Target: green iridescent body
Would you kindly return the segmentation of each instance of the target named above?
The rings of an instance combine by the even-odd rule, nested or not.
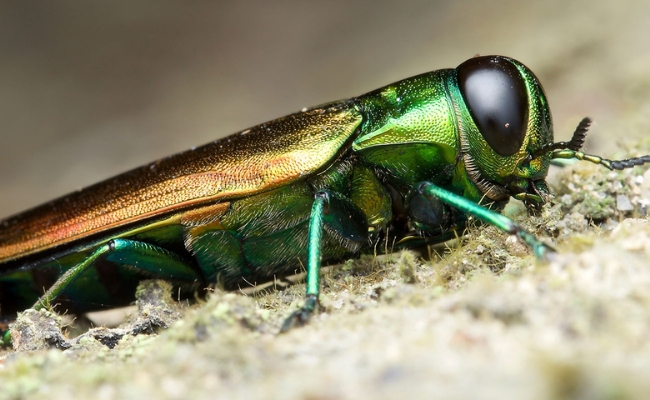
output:
[[[356,98],[328,104],[275,120],[185,153],[180,154],[117,177],[0,223],[0,310],[4,316],[34,305],[57,304],[76,313],[131,302],[137,282],[144,277],[160,277],[191,289],[216,282],[232,289],[295,273],[307,267],[307,304],[287,321],[285,328],[305,321],[315,307],[319,290],[318,277],[320,262],[336,262],[364,251],[382,248],[384,241],[408,246],[443,240],[446,232],[464,224],[468,214],[521,237],[539,258],[553,251],[498,212],[512,195],[534,208],[544,203],[549,194],[545,179],[552,157],[587,159],[611,167],[612,162],[578,152],[585,135],[569,143],[554,144],[550,112],[540,84],[530,70],[513,59],[497,56],[472,59],[456,69],[439,70],[400,81]],[[514,80],[513,96],[522,98],[514,120],[492,129],[493,119],[483,120],[470,79],[483,70],[491,70],[497,64],[497,73]],[[478,205],[491,202],[491,211]],[[56,219],[62,208],[64,217]]]

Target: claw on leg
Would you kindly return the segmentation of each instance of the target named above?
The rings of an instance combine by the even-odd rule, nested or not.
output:
[[[293,328],[298,327],[304,326],[309,320],[314,313],[318,305],[318,299],[316,295],[307,295],[304,306],[292,313],[284,322],[281,328],[280,333],[284,333]]]

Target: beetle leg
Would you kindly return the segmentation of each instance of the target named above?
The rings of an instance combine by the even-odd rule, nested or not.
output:
[[[167,279],[191,282],[201,278],[196,271],[174,253],[157,246],[142,242],[125,239],[113,239],[98,247],[87,259],[71,268],[62,275],[57,280],[34,305],[34,309],[41,309],[52,303],[62,292],[89,268],[93,266],[98,260],[103,259],[117,264],[130,266],[148,274]]]
[[[463,197],[437,186],[429,182],[422,182],[415,186],[417,191],[434,202],[440,200],[466,214],[471,215],[504,231],[518,237],[531,247],[534,254],[541,259],[549,258],[555,251],[553,248],[543,243],[512,220],[494,211],[488,209]]]
[[[233,279],[227,277],[239,277],[248,275],[250,272],[247,267],[242,250],[242,245],[240,240],[230,231],[217,229],[204,232],[195,236],[191,230],[188,235],[189,239],[187,247],[193,254],[207,282],[213,282],[230,283],[220,281],[224,276],[228,280]]]
[[[321,246],[325,206],[329,198],[328,192],[323,191],[316,193],[312,208],[309,223],[307,269],[305,305],[300,309],[292,313],[283,324],[281,328],[281,332],[285,332],[295,326],[301,326],[305,324],[313,313],[318,304],[318,297],[320,289]]]
[[[419,233],[425,233],[431,236],[436,236],[441,234],[448,230],[454,223],[454,213],[450,206],[441,200],[437,198],[429,196],[418,190],[413,190],[407,195],[405,200],[409,223],[409,228]]]
[[[326,230],[328,234],[333,236],[353,253],[358,251],[363,243],[368,239],[368,226],[364,216],[349,200],[328,191],[320,191],[315,194],[309,222],[307,258],[306,297],[304,306],[290,315],[281,328],[282,333],[295,326],[301,326],[305,324],[314,312],[318,305],[318,298],[320,291],[320,272],[323,241],[323,231]]]

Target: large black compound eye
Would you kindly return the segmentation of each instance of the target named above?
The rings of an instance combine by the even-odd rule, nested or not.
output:
[[[496,56],[474,57],[463,63],[456,69],[459,88],[471,115],[476,125],[486,141],[495,152],[502,156],[509,156],[518,152],[521,147],[525,137],[528,117],[528,97],[524,81],[520,73],[513,63],[504,57]]]

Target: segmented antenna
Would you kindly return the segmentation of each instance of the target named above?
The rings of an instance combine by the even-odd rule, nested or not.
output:
[[[591,118],[585,116],[581,121],[576,128],[569,142],[558,142],[544,145],[538,150],[532,154],[532,159],[548,153],[552,151],[566,149],[577,152],[581,149],[585,142],[587,132],[592,124]]]
[[[567,149],[575,151],[579,151],[583,146],[585,142],[587,132],[591,126],[592,122],[591,118],[585,116],[581,121],[574,132],[570,141],[567,143],[565,145]],[[561,142],[559,143],[563,144],[566,142]]]
[[[621,170],[629,168],[632,168],[636,166],[642,165],[645,163],[650,163],[650,155],[644,155],[646,156],[637,157],[629,159],[621,160],[607,160],[603,159],[602,161],[609,161],[612,169]]]
[[[583,152],[579,151],[584,144],[587,132],[592,122],[591,118],[585,117],[579,124],[569,142],[559,142],[550,144],[544,146],[533,154],[533,158],[547,153],[553,151],[552,159],[575,159],[588,161],[605,167],[611,170],[621,170],[642,165],[646,163],[650,163],[650,155],[621,160],[611,160],[603,158],[599,156],[587,154]]]
[[[565,150],[555,151],[552,155],[552,159],[575,159],[588,161],[605,167],[611,170],[621,170],[645,164],[646,163],[650,163],[650,156],[648,155],[622,160],[613,160],[605,159],[599,156],[587,154],[577,151],[569,150]]]

